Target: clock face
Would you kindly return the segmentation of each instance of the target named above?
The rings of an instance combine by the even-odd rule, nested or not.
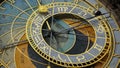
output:
[[[120,51],[119,45],[120,40],[119,38],[120,33],[120,29],[112,14],[102,3],[97,0],[81,1],[83,0],[39,0],[7,0],[9,1],[4,0],[0,5],[0,59],[0,65],[1,67],[16,68],[37,68],[41,67],[44,68],[48,67],[55,68],[71,68],[78,67],[83,68],[81,67],[90,68],[107,68],[105,67],[112,68],[116,68],[120,66],[119,63],[120,63],[119,59]]]

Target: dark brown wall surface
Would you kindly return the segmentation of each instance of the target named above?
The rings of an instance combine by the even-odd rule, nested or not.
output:
[[[5,0],[0,0],[0,3],[4,1]]]
[[[120,27],[120,0],[98,0],[101,1],[106,7],[107,8],[113,13],[113,14],[117,21]]]

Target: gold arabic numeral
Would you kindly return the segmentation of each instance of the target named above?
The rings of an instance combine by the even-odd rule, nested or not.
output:
[[[83,61],[86,61],[86,59],[84,55],[79,55],[81,56],[77,56],[76,58],[80,63],[83,59]]]
[[[103,47],[100,45],[96,44],[96,45],[97,46],[93,47],[99,51],[101,51]]]
[[[58,8],[58,12],[67,12],[68,8],[69,7],[58,7],[57,10]]]

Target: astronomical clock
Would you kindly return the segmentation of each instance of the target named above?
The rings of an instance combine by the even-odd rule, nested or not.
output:
[[[98,0],[5,0],[0,3],[0,68],[120,68],[120,27],[118,23],[114,17],[112,12]]]

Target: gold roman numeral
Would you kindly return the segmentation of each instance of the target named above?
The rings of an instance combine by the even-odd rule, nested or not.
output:
[[[97,44],[95,45],[97,46],[93,47],[99,51],[101,51],[103,47]]]

